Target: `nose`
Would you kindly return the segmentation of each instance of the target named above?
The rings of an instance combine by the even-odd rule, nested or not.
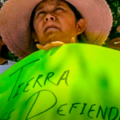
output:
[[[47,14],[45,17],[44,21],[46,22],[51,21],[55,21],[55,16],[51,15],[52,14]]]

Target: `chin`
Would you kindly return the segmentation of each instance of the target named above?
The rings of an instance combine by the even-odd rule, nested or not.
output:
[[[59,41],[60,37],[60,35],[58,38],[58,35],[54,33],[49,33],[46,38],[46,41],[52,42],[53,41]]]

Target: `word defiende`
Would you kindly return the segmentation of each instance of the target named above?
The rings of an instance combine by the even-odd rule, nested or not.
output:
[[[118,108],[114,107],[108,108],[110,107],[102,107],[101,105],[93,104],[86,103],[76,102],[70,104],[70,103],[61,104],[60,105],[59,100],[56,95],[52,91],[48,90],[40,90],[31,96],[25,103],[24,109],[27,105],[31,106],[29,110],[29,111],[26,112],[26,117],[21,119],[24,120],[36,120],[36,117],[40,119],[41,117],[40,115],[42,114],[47,115],[47,112],[51,110],[54,110],[54,114],[55,113],[57,114],[57,118],[59,118],[59,116],[63,117],[72,115],[70,116],[78,115],[77,120],[80,119],[81,116],[86,116],[86,117],[88,120],[93,119],[100,119],[98,118],[105,120],[118,120],[119,111]],[[55,99],[52,101],[50,107],[48,104],[47,108],[41,111],[41,109],[38,109],[35,111],[36,104],[42,99],[41,94],[47,94],[45,93],[51,94],[51,97]],[[0,120],[15,120],[11,118],[16,115],[15,114],[16,109],[12,109],[11,111],[7,112],[2,116],[1,115]],[[49,97],[47,98],[46,96],[46,99],[50,99]],[[31,100],[32,102],[32,103],[30,102]],[[59,103],[59,107],[58,104],[58,102]],[[34,102],[33,100],[34,97]],[[39,105],[38,107],[40,107]],[[57,105],[58,107],[56,107]]]

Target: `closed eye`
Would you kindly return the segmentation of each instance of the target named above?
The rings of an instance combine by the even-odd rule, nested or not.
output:
[[[64,11],[64,9],[62,8],[57,8],[54,10],[59,11]]]
[[[40,11],[40,13],[39,11],[37,15],[41,15],[47,13],[44,11]]]

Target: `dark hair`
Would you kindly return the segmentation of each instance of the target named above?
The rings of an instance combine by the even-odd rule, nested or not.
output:
[[[73,12],[75,15],[77,21],[82,18],[83,18],[81,14],[73,5],[66,1],[63,1],[67,3],[67,4]]]
[[[1,57],[4,57],[2,58],[8,59],[8,55],[9,51],[6,45],[2,45],[1,50]],[[2,37],[0,35],[0,40],[2,40]]]
[[[81,14],[73,5],[66,1],[65,1],[71,9],[75,15],[76,19],[76,21],[78,21],[82,18],[83,18]],[[78,35],[77,38],[80,43],[81,40],[81,35]],[[82,42],[83,42],[83,41],[82,40]]]
[[[1,57],[6,58],[4,59],[8,59],[8,55],[9,51],[6,45],[3,45],[1,49]]]

